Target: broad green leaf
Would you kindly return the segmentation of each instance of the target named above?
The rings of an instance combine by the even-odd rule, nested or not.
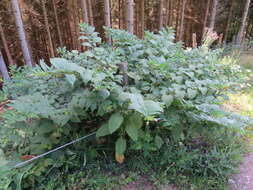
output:
[[[128,94],[129,97],[131,101],[131,104],[129,105],[129,109],[132,109],[138,112],[143,114],[143,115],[147,117],[150,116],[163,112],[163,110],[161,106],[160,107],[160,103],[152,101],[153,100],[144,100],[141,94]]]
[[[184,98],[186,93],[184,92],[186,91],[180,90],[176,90],[175,92],[175,96],[180,99],[183,99]]]
[[[173,95],[163,95],[162,98],[163,103],[164,102],[167,107],[169,107],[172,103],[174,99]]]
[[[160,149],[164,143],[164,142],[160,136],[156,135],[155,138],[155,144],[158,149]]]
[[[103,125],[97,130],[96,135],[97,138],[108,135],[110,134],[108,124],[105,124]]]
[[[127,125],[126,127],[126,131],[129,136],[130,136],[133,141],[137,141],[138,139],[138,128],[134,127],[136,126],[131,125]]]
[[[93,74],[91,70],[85,69],[84,68],[83,72],[80,73],[82,79],[84,83],[87,83],[92,80],[92,74]]]
[[[196,97],[198,93],[198,91],[196,90],[191,89],[187,89],[187,97],[190,99],[192,99]]]
[[[74,84],[76,80],[76,79],[75,75],[71,74],[67,74],[66,77],[67,81],[73,86],[74,86]]]
[[[206,95],[206,94],[208,90],[206,87],[200,87],[199,89],[202,94],[202,95]]]
[[[123,137],[119,137],[121,138],[118,138],[115,144],[115,150],[118,155],[123,155],[126,149],[126,141]]]
[[[121,125],[124,119],[122,115],[122,114],[119,113],[115,113],[112,115],[111,116],[108,123],[109,131],[111,134],[115,132]]]

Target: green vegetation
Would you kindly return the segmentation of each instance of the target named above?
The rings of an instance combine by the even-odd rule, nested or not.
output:
[[[230,57],[223,57],[221,49],[211,50],[207,46],[212,43],[212,38],[208,35],[205,44],[198,48],[184,50],[180,43],[173,43],[174,35],[171,29],[164,29],[157,34],[146,32],[145,39],[141,40],[131,34],[121,30],[107,29],[107,33],[113,38],[113,46],[101,44],[101,40],[93,28],[83,23],[81,40],[87,51],[80,53],[76,51],[67,52],[65,48],[59,50],[60,58],[51,58],[51,67],[41,61],[40,65],[33,68],[12,68],[12,81],[6,82],[0,96],[3,101],[10,101],[9,105],[12,109],[7,109],[1,114],[0,165],[0,187],[7,189],[76,189],[112,189],[123,185],[133,180],[133,177],[147,175],[158,186],[165,183],[174,183],[183,189],[224,189],[229,175],[233,172],[240,160],[240,156],[244,150],[241,138],[247,126],[252,122],[249,118],[223,110],[220,106],[227,97],[226,94],[237,88],[239,83],[244,80],[243,75],[235,61]],[[16,169],[12,167],[25,155],[31,156],[39,154],[95,131],[97,138],[87,142],[86,141],[56,152],[45,158],[21,168]],[[130,176],[123,180],[118,180],[123,176]]]

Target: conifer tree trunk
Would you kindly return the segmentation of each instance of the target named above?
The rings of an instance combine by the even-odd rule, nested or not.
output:
[[[82,9],[83,19],[85,23],[89,23],[88,11],[87,0],[81,0],[81,5]]]
[[[185,11],[186,4],[187,0],[183,0],[182,8],[181,17],[180,28],[179,37],[179,41],[181,41],[184,33],[184,25]]]
[[[73,15],[75,30],[75,38],[76,48],[77,50],[81,50],[81,44],[79,40],[80,28],[79,24],[80,22],[79,17],[80,19],[79,14],[79,10],[78,12],[79,8],[78,1],[76,0],[73,3]]]
[[[59,18],[57,13],[57,9],[56,5],[55,0],[52,0],[54,13],[56,24],[57,32],[60,44],[61,48],[63,45],[63,41],[61,32],[59,22]]]
[[[245,6],[244,8],[243,15],[241,21],[241,23],[238,35],[237,34],[236,44],[239,45],[241,44],[243,37],[245,29],[247,17],[249,11],[250,1],[252,0],[246,0]]]
[[[94,26],[94,19],[93,14],[92,1],[90,0],[88,0],[88,8],[89,12],[88,10],[89,14],[89,18],[90,22],[89,21],[90,25]]]
[[[3,46],[8,59],[8,61],[10,65],[14,65],[14,61],[13,60],[10,52],[8,46],[4,32],[1,22],[0,24],[0,35]]]
[[[2,75],[4,80],[10,80],[10,77],[5,63],[1,52],[0,50],[0,71]]]
[[[174,13],[173,6],[174,5],[172,1],[170,0],[169,3],[170,4],[169,9],[169,26],[172,26],[173,24]]]
[[[45,2],[45,0],[41,0],[43,13],[44,20],[47,33],[49,44],[49,49],[51,57],[55,57],[53,44],[51,35],[49,25],[47,13]]]
[[[140,17],[141,27],[140,32],[141,30],[140,35],[140,36],[143,40],[144,36],[145,24],[145,0],[142,0],[140,3]]]
[[[79,48],[78,37],[76,25],[75,11],[74,7],[75,9],[75,2],[72,0],[67,0],[67,5],[68,11],[67,16],[68,14],[68,19],[70,30],[70,32],[72,40],[72,45],[73,49],[78,50]]]
[[[213,0],[212,12],[211,13],[211,18],[209,27],[212,29],[214,29],[216,17],[217,10],[218,0]]]
[[[104,12],[105,26],[109,28],[111,28],[111,16],[110,5],[110,1],[108,0],[104,0]],[[111,38],[109,37],[106,38],[108,44],[111,45],[112,43]]]
[[[207,25],[208,16],[209,14],[210,0],[207,0],[206,8],[204,18],[202,32],[202,39],[203,39]]]
[[[224,43],[226,43],[228,35],[230,24],[232,17],[233,10],[234,6],[234,2],[236,1],[232,0],[231,1],[231,2],[228,16],[225,30],[224,37]]]
[[[134,30],[134,0],[127,0],[127,28],[128,32],[129,32],[133,34]]]
[[[169,20],[170,8],[170,0],[166,0],[165,3],[165,21],[164,22],[166,26],[169,24]]]
[[[180,5],[180,0],[176,0],[178,1],[178,3],[176,7],[176,24],[175,28],[176,32],[176,40],[180,39],[179,38],[179,33],[178,29],[179,23],[180,11],[179,13]]]
[[[160,31],[163,27],[164,22],[163,21],[163,13],[164,5],[163,7],[164,1],[165,0],[160,0],[159,15],[159,29]]]
[[[19,38],[21,45],[22,50],[25,62],[28,66],[32,66],[32,57],[29,48],[25,33],[24,28],[24,27],[23,23],[19,6],[18,1],[19,0],[11,0],[12,5],[14,13],[16,25],[18,32]]]
[[[123,21],[122,16],[123,18],[122,14],[123,10],[122,12],[122,7],[121,0],[118,0],[118,9],[119,19],[119,23],[118,28],[121,29],[122,29],[122,19]]]

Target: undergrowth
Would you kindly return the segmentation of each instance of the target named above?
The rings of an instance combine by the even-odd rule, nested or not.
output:
[[[82,39],[86,52],[68,51],[63,48],[59,50],[60,57],[51,59],[50,66],[42,61],[35,68],[12,68],[12,81],[6,81],[0,95],[4,111],[1,115],[0,142],[0,188],[7,190],[12,189],[57,189],[62,187],[68,189],[112,189],[130,182],[134,175],[148,175],[157,186],[167,182],[174,183],[183,188],[200,189],[206,184],[204,189],[219,189],[226,183],[228,176],[233,170],[239,159],[242,149],[238,141],[252,121],[248,118],[225,110],[220,106],[227,97],[227,93],[240,87],[240,82],[245,81],[240,68],[230,56],[223,57],[220,49],[212,50],[208,48],[213,39],[209,35],[202,47],[184,50],[181,43],[174,43],[174,34],[170,28],[164,29],[157,34],[146,32],[144,41],[125,31],[111,29],[107,29],[107,33],[112,37],[113,47],[101,43],[101,39],[91,26],[82,24]],[[38,161],[20,168],[13,167],[19,162],[57,147],[92,132],[96,132],[96,137],[87,142],[81,142],[69,148],[58,151]],[[120,180],[119,174],[124,176],[129,175],[125,180]],[[67,182],[62,184],[64,178]]]

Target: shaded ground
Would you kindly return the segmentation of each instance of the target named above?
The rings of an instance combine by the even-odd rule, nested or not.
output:
[[[241,165],[239,169],[239,173],[232,176],[230,180],[229,181],[229,189],[232,190],[253,190],[253,153],[251,152],[245,156],[244,160]],[[252,149],[253,151],[253,146]]]
[[[144,178],[141,179],[135,182],[133,182],[127,185],[120,190],[179,190],[176,187],[172,186],[170,186],[162,187],[158,189],[154,186],[152,184],[148,179]]]

